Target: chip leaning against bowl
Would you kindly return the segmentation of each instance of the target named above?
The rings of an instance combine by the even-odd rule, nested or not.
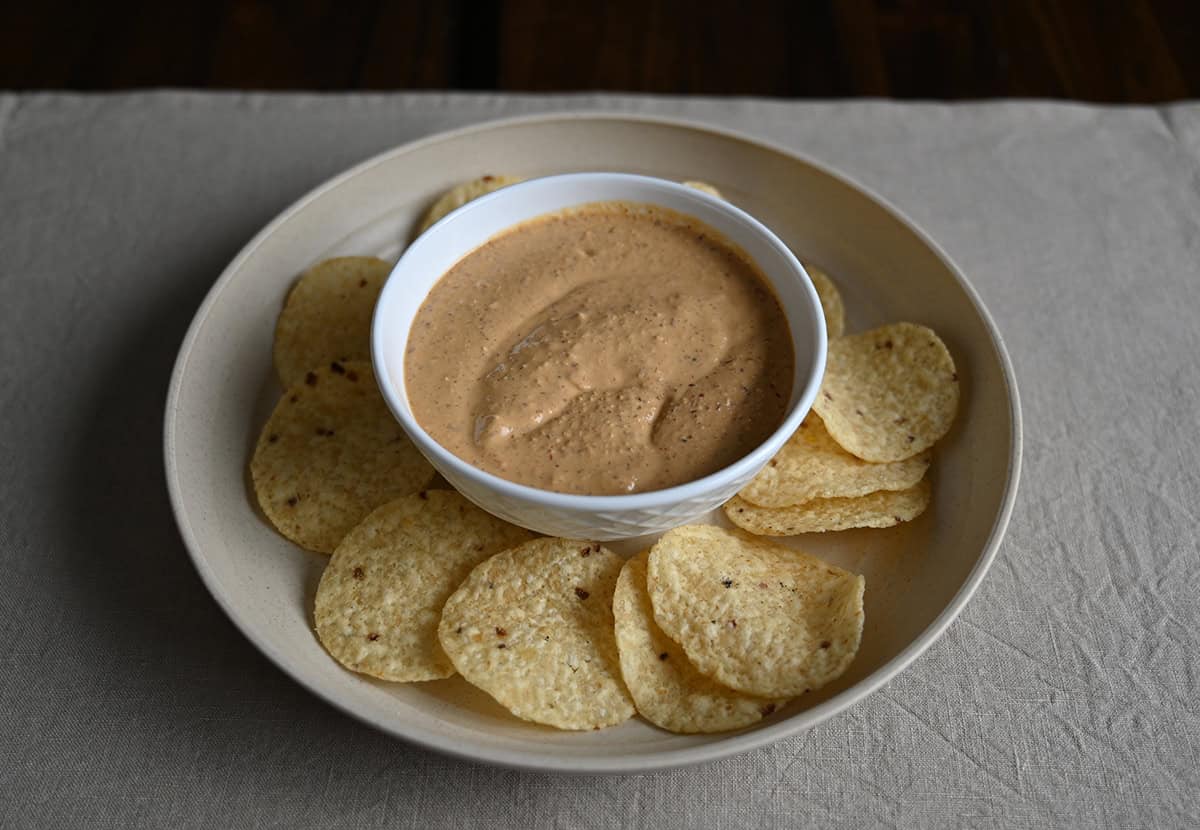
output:
[[[415,418],[436,441],[468,463],[509,480],[559,492],[605,495],[657,490],[695,480],[730,465],[764,441],[782,422],[790,399],[795,360],[786,316],[756,264],[706,224],[662,207],[604,201],[530,220],[493,238],[459,261],[439,280],[416,315],[405,358],[406,387]]]

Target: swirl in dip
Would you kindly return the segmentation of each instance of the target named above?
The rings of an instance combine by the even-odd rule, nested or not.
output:
[[[663,208],[623,202],[601,202],[538,217],[499,234],[460,260],[438,281],[419,310],[408,341],[405,365],[407,395],[416,420],[436,441],[468,463],[506,479],[544,489],[577,494],[604,495],[656,490],[695,480],[729,465],[764,441],[783,420],[791,392],[795,358],[785,315],[757,266],[716,231],[695,219]]]

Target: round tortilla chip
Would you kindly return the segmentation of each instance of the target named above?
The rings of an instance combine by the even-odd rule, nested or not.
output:
[[[767,466],[737,495],[759,507],[783,508],[817,499],[852,498],[883,490],[903,490],[915,486],[923,477],[931,464],[931,455],[928,451],[898,462],[878,463],[866,462],[847,452],[830,437],[819,417],[811,413]]]
[[[484,512],[455,491],[429,491],[399,498],[375,510],[342,539],[322,575],[316,595],[314,615],[318,637],[329,654],[348,669],[389,681],[422,681],[452,676],[454,668],[438,642],[437,629],[443,604],[476,565],[500,551],[531,539],[533,534]]]
[[[249,468],[255,492],[264,514],[285,537],[310,550],[331,554],[348,531],[376,508],[400,496],[422,490],[434,476],[434,470],[405,435],[378,391],[370,363],[354,361],[309,371],[300,382],[286,390],[261,433]]]
[[[647,587],[647,562],[649,554],[647,550],[625,563],[618,580],[613,603],[618,648],[622,673],[639,714],[659,727],[678,733],[707,733],[737,729],[757,722],[786,702],[746,695],[723,686],[704,676],[689,662],[682,648],[668,637],[655,622]]]
[[[625,721],[634,714],[634,706],[622,680],[614,630],[612,599],[623,558],[595,543],[544,537],[507,550],[479,565],[445,604],[439,629],[440,643],[460,674],[522,719],[568,730],[596,729]]]
[[[724,200],[723,194],[714,186],[705,182],[697,180],[689,180],[681,183],[685,186],[700,191]]]
[[[772,698],[794,697],[818,688],[840,676],[851,663],[860,644],[864,621],[863,600],[865,578],[824,563],[807,554],[717,527],[695,525],[668,530],[651,549],[648,565],[648,586],[656,622],[666,634],[679,643],[698,670],[722,684],[748,694]]]
[[[503,175],[486,175],[458,185],[446,192],[431,206],[424,216],[418,228],[417,234],[422,233],[442,218],[458,208],[475,199],[504,187],[524,181],[522,177]]]
[[[959,397],[958,377],[952,357],[944,344],[930,328],[910,323],[896,323],[856,335],[838,338],[830,342],[826,370],[820,393],[813,406],[831,436],[846,450],[864,460],[879,462],[899,461],[920,454],[948,432],[956,414]]]
[[[372,257],[342,257],[323,261],[304,273],[290,291],[276,325],[274,344],[274,364],[284,387],[289,387],[301,381],[310,369],[328,365],[331,361],[369,360],[371,322],[376,302],[392,266],[385,261]]]
[[[842,336],[844,332],[845,320],[844,304],[840,293],[826,272],[814,265],[803,263],[804,267],[810,278],[818,295],[821,304],[827,327],[827,336],[829,340]]]
[[[915,518],[924,512],[930,501],[931,489],[927,479],[910,488],[898,491],[881,491],[852,498],[823,498],[796,505],[776,508],[758,506],[736,495],[724,507],[725,515],[736,525],[756,535],[775,536],[790,536],[802,533],[837,531],[855,528],[886,528]]]

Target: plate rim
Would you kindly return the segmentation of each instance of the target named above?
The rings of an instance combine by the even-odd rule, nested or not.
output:
[[[539,113],[485,120],[449,130],[441,131],[383,150],[325,180],[288,205],[249,240],[219,275],[197,310],[182,341],[172,369],[164,415],[163,447],[167,487],[173,515],[188,555],[207,590],[242,635],[292,680],[336,709],[390,736],[458,759],[520,770],[590,774],[635,774],[707,763],[757,749],[805,732],[878,691],[907,668],[939,639],[971,600],[997,556],[1016,502],[1022,463],[1023,425],[1015,372],[1004,339],[973,285],[944,249],[925,230],[891,202],[852,177],[820,161],[772,141],[699,120],[634,113],[587,109]],[[965,294],[982,321],[1003,376],[1010,417],[1010,449],[1001,504],[981,552],[961,587],[937,616],[905,648],[853,686],[819,704],[781,722],[699,746],[666,750],[649,757],[563,757],[546,752],[484,747],[465,750],[453,740],[418,726],[403,732],[362,713],[313,684],[253,628],[223,594],[195,536],[183,502],[176,451],[176,419],[183,381],[196,340],[219,297],[254,252],[280,227],[327,192],[391,159],[427,145],[499,128],[584,120],[601,120],[699,131],[764,149],[805,164],[870,199],[913,234],[943,263]]]

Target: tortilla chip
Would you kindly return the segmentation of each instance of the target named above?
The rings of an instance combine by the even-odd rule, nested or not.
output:
[[[865,579],[800,552],[714,526],[687,526],[669,531],[651,548],[648,566],[648,586],[656,622],[667,635],[680,644],[697,670],[722,684],[751,695],[772,698],[794,697],[822,687],[842,674],[853,660],[861,640],[864,619],[863,598]]]
[[[250,466],[255,493],[265,515],[284,536],[307,549],[331,554],[348,531],[378,507],[394,499],[424,489],[435,472],[405,434],[380,395],[369,363],[351,361],[313,370],[285,392],[260,435]]]
[[[567,730],[595,729],[620,723],[632,716],[635,707],[622,681],[614,631],[612,596],[624,560],[599,544],[543,537],[503,552],[480,564],[445,604],[439,629],[441,645],[463,678],[485,691],[519,718]]]
[[[737,729],[757,722],[787,702],[746,695],[723,686],[703,675],[691,664],[682,648],[668,637],[655,622],[647,586],[647,562],[649,554],[647,550],[626,563],[618,581],[614,598],[614,614],[622,674],[640,715],[659,727],[678,733],[708,733]]]
[[[373,257],[342,257],[323,261],[304,273],[291,290],[277,322],[274,343],[274,364],[284,387],[290,387],[301,381],[310,369],[328,366],[332,361],[370,360],[370,331],[375,304],[392,267],[389,263]]]
[[[316,595],[314,615],[318,637],[331,655],[349,669],[389,681],[421,681],[452,676],[454,668],[438,642],[437,628],[445,601],[479,563],[501,551],[531,539],[533,534],[484,512],[456,492],[433,490],[399,498],[377,509],[344,536],[323,573]]]
[[[895,323],[861,334],[831,340],[823,383],[813,407],[836,442],[855,456],[874,463],[899,461],[922,453],[949,431],[957,410],[959,395],[958,377],[952,357],[946,347],[931,329],[911,323]]]
[[[817,499],[797,505],[775,508],[758,506],[736,496],[724,505],[725,515],[736,525],[754,534],[770,536],[790,536],[802,533],[837,531],[855,528],[885,528],[914,519],[925,511],[930,501],[931,489],[927,480],[923,480],[913,487],[898,491],[881,491],[858,497]]]
[[[819,417],[811,412],[797,431],[769,463],[738,495],[757,506],[779,508],[800,504],[815,499],[851,498],[883,490],[903,490],[915,486],[923,477],[930,466],[931,455],[928,451],[903,461],[878,464],[864,461],[847,452],[830,437]]]

